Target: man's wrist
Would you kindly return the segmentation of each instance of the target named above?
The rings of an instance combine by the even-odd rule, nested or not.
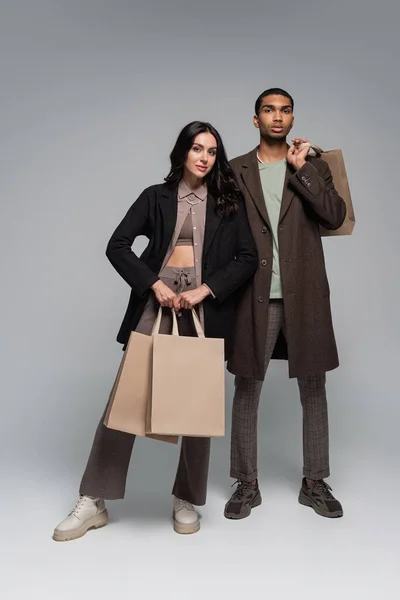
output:
[[[296,164],[295,163],[295,167],[297,171],[301,169],[306,163],[307,165],[307,161],[303,159],[304,160],[300,161]]]

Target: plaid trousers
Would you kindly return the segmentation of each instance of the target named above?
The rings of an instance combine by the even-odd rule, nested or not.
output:
[[[298,383],[303,414],[303,476],[315,480],[324,478],[329,476],[329,440],[327,403],[325,386],[326,378],[325,373],[319,373],[299,378]],[[263,381],[236,376],[235,381],[235,392],[233,404],[231,442],[231,477],[247,482],[251,482],[258,478],[257,451],[257,426],[259,401],[263,384]],[[266,343],[266,351],[265,374],[281,329],[285,335],[285,325],[284,308],[282,302],[269,302],[269,325]]]

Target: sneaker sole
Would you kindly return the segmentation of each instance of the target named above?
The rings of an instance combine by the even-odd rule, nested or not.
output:
[[[332,512],[327,511],[320,507],[314,506],[311,500],[306,496],[300,494],[298,500],[301,505],[312,508],[318,515],[323,517],[330,518],[339,518],[343,516],[343,510]]]
[[[176,533],[186,535],[193,534],[199,531],[200,527],[200,523],[198,519],[195,523],[185,524],[179,522],[175,519],[173,519],[173,526],[174,530]]]
[[[59,542],[71,541],[79,538],[84,536],[89,530],[93,529],[97,529],[102,527],[108,524],[109,519],[107,509],[98,514],[93,517],[84,523],[82,527],[78,529],[73,531],[59,532],[55,531],[52,537],[53,540]]]
[[[257,507],[261,505],[262,501],[262,499],[260,495],[259,497],[252,502],[248,504],[247,504],[246,508],[242,512],[238,514],[234,513],[229,513],[225,508],[224,515],[227,519],[235,520],[238,520],[246,518],[251,514],[252,509]]]

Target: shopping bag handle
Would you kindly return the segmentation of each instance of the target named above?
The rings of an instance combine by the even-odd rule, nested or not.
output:
[[[205,337],[205,334],[202,326],[196,311],[193,307],[192,309],[192,316],[197,335],[200,339],[200,337]]]
[[[152,329],[151,334],[152,335],[158,334],[160,329],[162,316],[162,308],[160,305],[157,316]],[[171,308],[172,312],[172,335],[179,335],[178,326],[175,310]]]
[[[198,337],[200,338],[200,337],[204,338],[205,334],[203,328],[196,312],[194,308],[192,308],[191,312],[196,332]],[[173,321],[172,335],[179,335],[177,317],[176,313],[174,309],[171,309],[172,313],[172,323]]]
[[[196,332],[198,337],[205,337],[205,334],[203,328],[196,312],[194,308],[191,309],[192,316]],[[152,329],[151,334],[152,335],[158,334],[160,329],[162,316],[162,308],[160,305],[157,316]],[[175,310],[171,308],[172,318],[172,335],[179,336],[179,333],[177,317]]]
[[[194,308],[192,308],[191,311],[194,324],[196,332],[198,337],[205,337],[204,331],[202,327],[201,323],[196,312]],[[170,309],[172,310],[172,318],[173,324],[172,335],[179,335],[177,319],[176,313],[174,309]]]
[[[308,145],[309,146],[311,150],[313,150],[316,156],[316,157],[320,157],[323,153],[324,151],[318,146],[314,144],[308,143],[306,144],[299,144],[301,145],[297,147],[299,147]]]
[[[318,146],[313,144],[311,144],[310,147],[314,152],[317,157],[320,157],[324,151]]]

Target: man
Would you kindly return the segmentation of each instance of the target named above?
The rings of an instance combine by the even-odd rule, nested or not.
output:
[[[325,373],[338,367],[339,362],[332,323],[328,283],[319,228],[338,229],[344,221],[347,207],[334,188],[329,167],[323,160],[308,155],[309,145],[306,139],[293,139],[290,147],[285,141],[293,125],[294,99],[284,89],[272,88],[262,93],[256,101],[254,123],[260,134],[259,147],[231,161],[237,182],[244,196],[249,220],[258,251],[259,267],[252,282],[244,290],[238,310],[235,348],[227,369],[236,375],[232,422],[231,455],[231,477],[238,479],[237,488],[225,507],[225,517],[239,520],[250,515],[251,509],[261,504],[261,495],[258,483],[257,446],[257,411],[264,378],[271,358],[288,359],[290,378],[297,377],[303,411],[303,444],[304,474],[298,502],[314,509],[317,514],[326,517],[339,517],[343,515],[342,505],[332,494],[329,486],[324,480],[329,474],[328,424],[325,385]]]

